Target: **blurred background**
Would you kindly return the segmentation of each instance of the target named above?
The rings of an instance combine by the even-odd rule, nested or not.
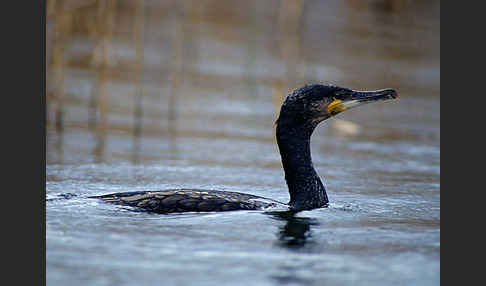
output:
[[[206,0],[193,1],[189,0],[47,0],[46,50],[47,88],[47,164],[86,161],[101,162],[120,159],[134,162],[181,157],[177,150],[176,138],[228,138],[273,141],[272,130],[281,102],[290,91],[308,83],[329,83],[356,89],[396,88],[403,99],[400,117],[418,102],[408,102],[407,98],[425,99],[428,103],[419,102],[426,120],[430,119],[430,105],[440,106],[440,1],[396,0],[244,0],[228,1]],[[334,130],[355,134],[360,127],[357,122],[338,119],[329,124]],[[159,149],[145,150],[144,138],[159,140]],[[438,108],[432,124],[438,128]],[[438,142],[439,131],[434,133],[434,142]]]

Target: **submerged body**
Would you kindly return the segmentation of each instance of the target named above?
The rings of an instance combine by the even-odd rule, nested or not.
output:
[[[289,193],[290,201],[286,204],[270,199],[243,193],[222,191],[189,189],[176,189],[157,191],[119,193],[90,197],[101,199],[107,202],[136,207],[149,211],[160,213],[183,212],[226,211],[237,210],[261,210],[271,208],[283,208],[297,211],[313,209],[328,206],[328,198],[325,188],[312,164],[310,145],[310,139],[313,132],[319,123],[343,111],[366,103],[396,98],[397,94],[394,90],[388,89],[373,91],[356,91],[341,87],[315,84],[317,85],[308,85],[296,90],[286,98],[283,104],[277,121],[276,136]]]
[[[135,207],[139,207],[149,211],[160,213],[185,212],[231,211],[234,210],[260,210],[272,208],[280,208],[289,209],[286,204],[270,199],[243,193],[211,190],[183,189],[172,189],[170,190],[139,192],[116,193],[102,196],[92,197],[93,198],[99,198],[107,202],[116,203],[122,205],[127,205]]]

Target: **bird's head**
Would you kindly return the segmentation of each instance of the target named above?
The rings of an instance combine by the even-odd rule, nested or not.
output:
[[[373,91],[358,91],[336,86],[315,84],[313,85],[307,85],[294,91],[286,99],[283,104],[277,121],[277,125],[290,124],[296,126],[310,126],[314,127],[321,122],[344,111],[364,104],[374,102],[397,98],[398,96],[396,91],[392,89],[385,89]]]

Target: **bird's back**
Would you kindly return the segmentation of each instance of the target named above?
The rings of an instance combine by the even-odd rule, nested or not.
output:
[[[141,208],[145,210],[160,213],[185,212],[199,212],[220,211],[243,210],[259,210],[276,207],[282,207],[286,205],[277,201],[257,196],[235,192],[209,190],[187,189],[170,189],[172,190],[132,192],[116,193],[99,196],[93,196],[89,198],[97,198],[107,202],[123,205],[127,205]]]

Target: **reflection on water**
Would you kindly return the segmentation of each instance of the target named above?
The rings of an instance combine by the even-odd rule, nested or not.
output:
[[[279,245],[291,249],[298,249],[303,247],[308,241],[311,237],[311,225],[319,225],[315,218],[301,217],[296,217],[296,212],[290,211],[280,211],[278,212],[268,212],[266,213],[275,219],[286,222],[284,223],[286,224],[279,228]]]
[[[95,159],[93,160],[97,163],[101,163],[104,162],[104,158],[106,134],[102,131],[99,131],[95,133],[96,135],[96,143],[94,148],[93,149],[93,155]]]
[[[282,285],[439,285],[440,271],[440,1],[362,0],[284,0],[214,1],[144,0],[74,1],[48,0],[47,5],[47,117],[46,248],[48,285],[160,285],[160,273],[166,273],[163,282],[172,285]],[[87,196],[115,192],[156,190],[174,188],[201,188],[244,192],[284,201],[289,199],[274,133],[275,123],[282,100],[290,91],[304,84],[315,82],[332,83],[356,89],[396,88],[401,97],[398,101],[373,104],[341,114],[316,128],[311,143],[313,162],[326,187],[331,204],[329,208],[295,214],[290,212],[241,212],[156,216],[86,199]]]
[[[141,141],[140,136],[134,136],[133,139],[133,144],[132,152],[131,152],[133,157],[131,161],[132,161],[132,163],[136,165],[140,163],[141,157],[140,159],[141,147]]]

